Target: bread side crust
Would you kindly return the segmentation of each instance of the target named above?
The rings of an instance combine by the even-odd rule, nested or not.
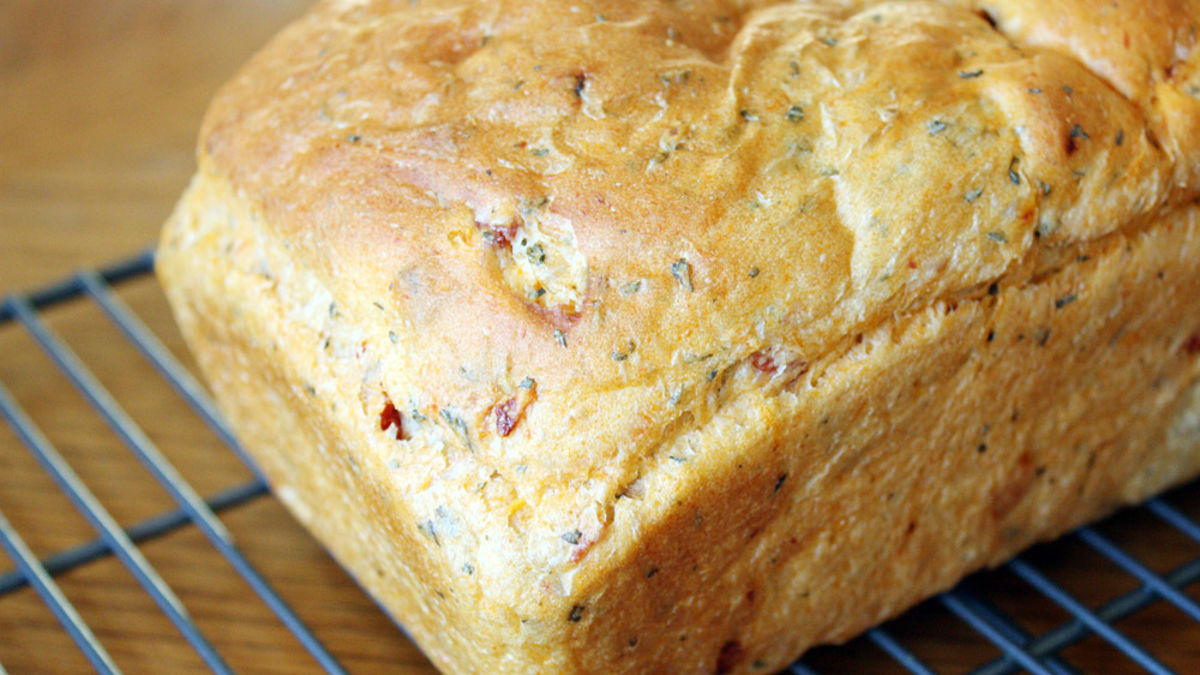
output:
[[[665,454],[687,456],[691,466],[676,483],[655,472],[641,491],[659,498],[658,520],[643,515],[635,528],[626,527],[619,501],[613,530],[636,533],[630,555],[581,592],[597,599],[596,623],[573,643],[586,673],[620,653],[636,673],[647,649],[656,664],[689,663],[701,673],[736,656],[737,670],[774,672],[812,644],[842,641],[955,583],[968,572],[1000,563],[1034,542],[1046,540],[1200,473],[1200,305],[1200,277],[1193,263],[1200,251],[1200,209],[1190,208],[1130,237],[1116,236],[1090,246],[1069,264],[1030,283],[900,317],[873,331],[815,380],[777,398],[751,396]]]
[[[546,570],[529,550],[516,498],[484,483],[474,504],[443,485],[474,481],[451,451],[419,435],[402,444],[380,429],[354,316],[338,317],[337,299],[273,237],[252,203],[211,172],[202,171],[165,232],[158,266],[183,329],[228,416],[285,503],[411,632],[435,663],[448,672],[561,672],[730,669],[751,672],[782,667],[810,644],[841,640],[953,583],[961,575],[1197,473],[1197,336],[1200,325],[1200,276],[1189,262],[1199,256],[1200,217],[1195,207],[1170,215],[1139,233],[1103,238],[1028,285],[1005,287],[894,319],[868,333],[835,362],[801,376],[780,392],[742,391],[704,425],[687,426],[656,455],[662,464],[627,488],[601,519],[607,535],[562,569]]]

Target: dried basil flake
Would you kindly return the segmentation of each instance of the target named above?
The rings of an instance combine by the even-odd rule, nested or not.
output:
[[[685,258],[681,258],[670,265],[670,270],[672,275],[678,283],[690,292],[695,290],[691,278],[691,266]]]
[[[1055,302],[1055,307],[1059,309],[1075,301],[1077,298],[1076,294],[1072,293],[1059,298]]]
[[[541,244],[534,244],[527,248],[526,252],[530,261],[536,264],[542,264],[545,262],[546,254],[544,249]]]
[[[446,408],[442,408],[439,412],[441,417],[445,420],[469,451],[474,451],[474,446],[472,441],[467,423],[460,417]]]
[[[636,349],[636,343],[632,340],[628,342],[628,347],[624,350],[614,350],[611,354],[612,360],[620,362],[626,360]]]

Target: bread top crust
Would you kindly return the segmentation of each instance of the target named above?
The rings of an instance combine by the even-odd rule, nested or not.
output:
[[[545,527],[569,533],[578,514],[628,491],[661,450],[745,392],[794,392],[818,378],[822,362],[889,317],[1031,277],[1066,260],[1074,245],[1141,226],[1200,196],[1200,59],[1195,50],[1200,0],[1154,0],[1100,4],[1083,0],[723,2],[324,1],[270,44],[216,97],[201,135],[200,164],[254,202],[276,237],[324,280],[340,313],[362,332],[363,406],[381,410],[391,401],[414,438],[433,433],[461,460],[484,465],[533,508],[555,505]]]

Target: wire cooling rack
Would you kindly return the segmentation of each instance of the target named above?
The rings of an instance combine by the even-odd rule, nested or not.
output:
[[[1200,522],[1200,484],[1194,483],[1097,525],[1085,527],[1058,542],[1036,548],[995,571],[974,575],[955,588],[844,646],[818,648],[790,667],[790,673],[853,672],[879,669],[882,662],[897,672],[934,673],[946,652],[961,652],[952,669],[994,675],[1023,671],[1058,674],[1094,671],[1200,672]],[[187,612],[183,603],[138,547],[179,529],[196,527],[326,673],[344,672],[333,649],[323,644],[237,546],[216,513],[237,508],[270,495],[261,477],[231,486],[206,499],[201,498],[89,368],[42,316],[51,307],[84,299],[99,309],[181,397],[179,408],[197,416],[258,476],[254,467],[198,382],[119,296],[114,285],[151,274],[153,255],[149,252],[99,270],[85,270],[68,279],[28,293],[8,295],[0,305],[0,330],[24,330],[174,500],[176,508],[123,529],[1,381],[0,413],[24,446],[99,535],[94,539],[39,559],[0,510],[0,542],[17,569],[0,576],[0,602],[31,586],[89,662],[100,672],[120,672],[112,657],[54,579],[60,575],[110,557],[118,559],[201,659],[214,673],[232,670]],[[1176,559],[1165,564],[1154,552],[1171,541]]]

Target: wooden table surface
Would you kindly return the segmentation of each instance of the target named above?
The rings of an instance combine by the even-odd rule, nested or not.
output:
[[[192,145],[207,100],[249,54],[309,3],[302,0],[5,0],[0,5],[0,292],[28,289],[63,277],[77,268],[112,261],[148,248],[194,167]],[[241,549],[351,672],[433,672],[422,656],[272,498],[264,497],[220,514]],[[174,504],[17,325],[0,324],[0,380],[41,427],[117,521],[126,526],[172,509]],[[46,323],[66,340],[202,496],[251,480],[251,475],[132,349],[93,305],[77,301],[45,312]],[[243,672],[310,672],[318,669],[305,651],[195,528],[187,527],[140,546],[229,665]],[[204,664],[118,561],[108,556],[55,578],[115,660],[126,672],[203,672]],[[64,498],[7,426],[0,424],[0,509],[39,556],[49,555],[95,538],[95,533]],[[27,588],[0,595],[0,664],[11,673],[84,671],[88,664],[34,593]],[[958,672],[998,652],[935,604],[928,604],[892,630],[940,671]],[[1162,604],[1118,626],[1181,671],[1200,672],[1200,626]],[[1130,578],[1071,543],[1034,554],[1034,559],[1079,597],[1096,604],[1137,586]],[[1160,573],[1200,556],[1200,546],[1145,516],[1126,514],[1102,529]],[[1067,619],[1066,614],[1002,573],[990,573],[975,585],[1000,590],[998,605],[1021,615],[1026,630],[1043,632]],[[120,294],[184,362],[191,365],[152,278],[121,285]],[[812,661],[830,671],[871,672],[896,669],[871,643],[859,638],[848,652],[817,650]],[[1084,670],[1133,671],[1128,662],[1093,637],[1067,653]],[[1200,488],[1172,497],[1194,516],[1200,513]],[[16,568],[0,555],[0,576]]]
[[[302,0],[5,0],[0,3],[0,292],[27,289],[61,278],[79,267],[106,263],[147,249],[193,170],[195,135],[208,100],[250,54],[310,3]],[[221,515],[245,554],[352,672],[434,672],[420,654],[272,498],[261,498]],[[127,526],[175,507],[168,497],[19,328],[0,324],[0,380],[39,424],[117,521]],[[48,323],[71,345],[202,496],[249,480],[252,476],[122,339],[95,308],[78,302],[46,312]],[[140,547],[227,662],[243,672],[317,672],[315,663],[196,529],[190,526]],[[126,570],[111,556],[56,578],[118,665],[127,672],[204,672],[204,665]],[[97,535],[60,494],[6,425],[0,424],[0,510],[42,557],[92,539]],[[85,671],[88,664],[35,594],[28,588],[0,596],[0,663],[11,673]],[[121,295],[179,356],[187,357],[152,279],[121,286]],[[1,553],[0,575],[16,567]]]

